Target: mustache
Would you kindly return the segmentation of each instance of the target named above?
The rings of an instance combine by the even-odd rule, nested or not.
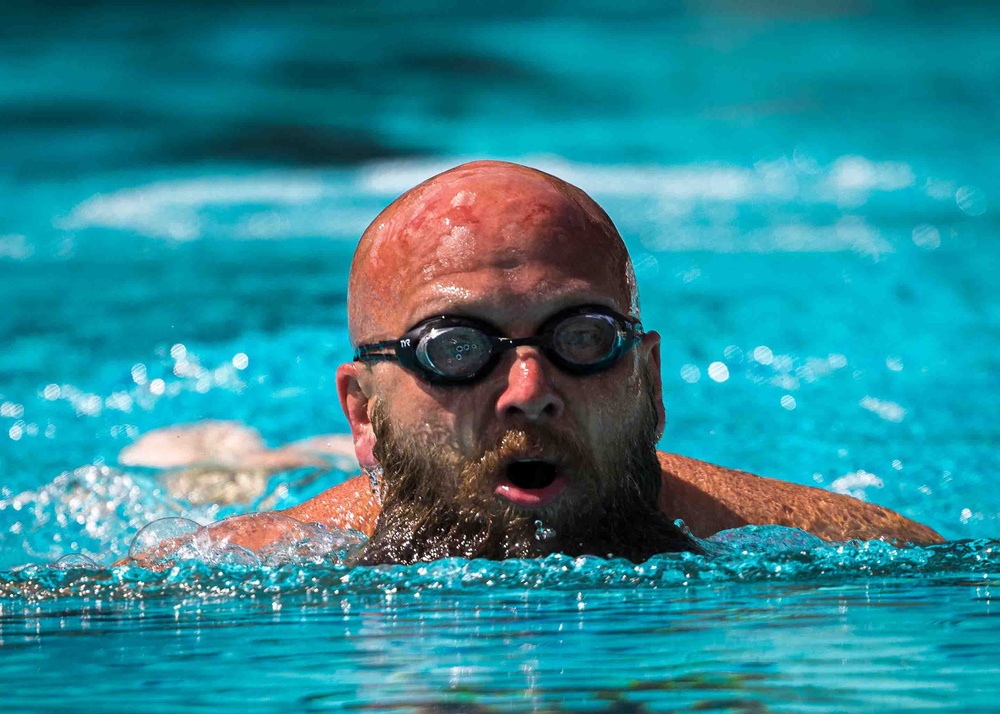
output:
[[[481,471],[493,471],[511,462],[526,459],[533,459],[571,466],[582,462],[587,454],[587,449],[581,440],[573,436],[542,427],[529,430],[522,428],[512,428],[505,431],[494,440],[491,445],[483,449],[482,454],[475,464]]]

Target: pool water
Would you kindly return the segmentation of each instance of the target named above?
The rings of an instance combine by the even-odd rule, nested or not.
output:
[[[991,485],[1000,468],[998,248],[1000,69],[997,11],[988,5],[886,4],[806,10],[722,3],[701,7],[550,3],[487,13],[442,2],[432,7],[192,4],[17,9],[3,28],[0,123],[7,139],[0,168],[0,532],[0,710],[246,709],[876,711],[992,711],[1000,682],[997,652],[1000,491]],[[206,419],[240,420],[274,446],[321,433],[346,433],[332,375],[350,353],[345,326],[345,280],[356,238],[379,209],[414,183],[463,160],[485,156],[522,161],[559,175],[589,191],[616,221],[634,257],[646,327],[661,331],[667,426],[660,448],[876,502],[932,526],[951,542],[907,550],[880,543],[823,544],[776,529],[750,529],[726,536],[711,556],[663,555],[643,565],[589,558],[494,563],[448,560],[415,567],[351,568],[330,557],[264,565],[187,562],[162,573],[54,562],[73,553],[105,566],[123,556],[140,528],[161,517],[184,517],[203,523],[259,507],[285,508],[353,475],[345,463],[312,482],[304,469],[276,475],[252,504],[197,506],[171,496],[160,473],[119,465],[118,452],[154,428]]]

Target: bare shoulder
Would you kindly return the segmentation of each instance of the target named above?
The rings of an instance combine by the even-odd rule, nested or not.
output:
[[[280,513],[300,521],[320,523],[331,528],[350,528],[371,536],[380,509],[368,479],[362,476],[356,476],[332,488],[305,502]]]
[[[722,530],[754,524],[761,525],[772,524],[799,528],[831,541],[885,539],[911,543],[943,543],[941,536],[931,529],[888,509],[816,488],[758,476],[674,454],[658,452],[662,470],[661,509],[670,516],[683,519],[696,536],[705,537]]]

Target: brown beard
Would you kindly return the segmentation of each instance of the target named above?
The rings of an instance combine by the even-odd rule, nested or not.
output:
[[[684,551],[703,552],[697,542],[672,523],[657,507],[662,472],[655,450],[655,410],[651,401],[635,425],[625,427],[605,443],[612,445],[603,461],[577,440],[543,428],[509,431],[477,461],[465,462],[447,448],[413,436],[395,434],[380,403],[373,409],[372,422],[376,439],[375,456],[382,467],[383,506],[374,531],[358,562],[364,564],[412,563],[450,557],[500,559],[540,557],[557,552],[574,556],[587,554],[643,562],[658,553]],[[539,452],[569,465],[574,476],[572,502],[564,505],[561,498],[553,507],[527,511],[491,493],[497,474],[505,460]]]

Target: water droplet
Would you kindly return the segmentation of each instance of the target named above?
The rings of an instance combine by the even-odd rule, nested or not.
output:
[[[698,382],[700,378],[700,370],[696,365],[690,364],[686,364],[681,367],[680,374],[682,380],[690,384]]]
[[[834,369],[841,369],[847,365],[847,360],[846,356],[839,354],[830,354],[827,359],[830,366]]]
[[[962,186],[956,191],[955,198],[958,207],[966,214],[972,216],[978,216],[983,214],[987,211],[988,206],[985,194],[979,189],[973,186]]]
[[[371,488],[376,502],[380,507],[382,504],[381,481],[383,470],[380,466],[373,469],[364,468],[363,471],[368,475]]]
[[[535,523],[536,528],[535,535],[537,540],[541,541],[550,539],[555,536],[555,530],[551,528],[545,527],[541,520],[536,520]]]
[[[24,414],[23,405],[5,400],[0,406],[0,417],[19,418]]]
[[[938,248],[941,243],[939,230],[935,226],[928,224],[921,224],[913,228],[912,233],[912,240],[916,246],[929,250]]]
[[[763,365],[770,365],[773,361],[773,352],[769,347],[762,345],[754,348],[752,355],[754,360]]]
[[[708,376],[714,381],[720,383],[727,381],[729,377],[729,371],[727,366],[721,362],[712,362],[708,368]]]

